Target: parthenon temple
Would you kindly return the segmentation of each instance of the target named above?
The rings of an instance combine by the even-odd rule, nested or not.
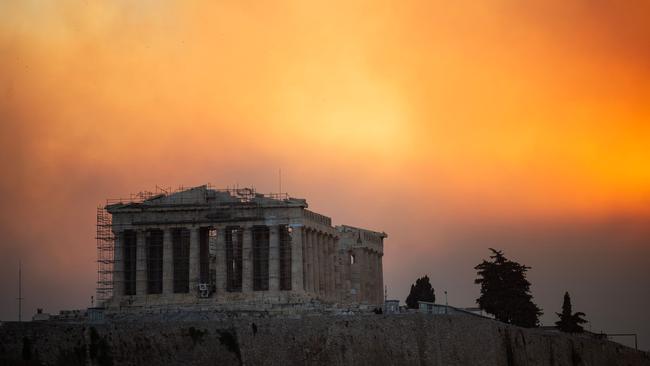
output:
[[[285,194],[259,194],[253,189],[216,189],[205,185],[198,187],[152,195],[142,199],[122,200],[107,204],[98,215],[98,235],[99,263],[98,297],[108,309],[124,309],[183,304],[213,305],[231,308],[269,304],[296,304],[314,302],[326,305],[345,305],[354,304],[376,306],[383,304],[383,277],[382,262],[384,233],[345,225],[333,226],[331,218],[309,210],[305,199],[292,198]]]

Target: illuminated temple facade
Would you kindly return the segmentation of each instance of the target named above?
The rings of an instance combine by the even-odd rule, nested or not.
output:
[[[307,200],[280,195],[261,195],[250,189],[222,190],[202,186],[167,194],[154,195],[146,199],[108,204],[105,209],[111,217],[113,252],[110,295],[103,302],[107,308],[118,309],[190,304],[234,308],[264,309],[264,305],[317,303],[335,305],[353,304],[379,306],[383,303],[383,279],[382,262],[384,233],[343,225],[333,227],[331,218],[308,210]]]

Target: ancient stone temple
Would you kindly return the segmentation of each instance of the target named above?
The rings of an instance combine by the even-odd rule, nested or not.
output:
[[[265,195],[257,193],[252,189],[233,189],[221,190],[201,186],[172,193],[164,193],[137,200],[125,200],[107,205],[105,209],[110,216],[112,263],[110,281],[99,281],[105,296],[104,305],[110,309],[162,306],[180,304],[210,305],[232,308],[270,304],[297,304],[314,302],[333,305],[360,304],[378,306],[383,303],[383,275],[382,268],[383,242],[387,234],[344,225],[333,227],[331,218],[309,210],[306,200],[277,194]]]

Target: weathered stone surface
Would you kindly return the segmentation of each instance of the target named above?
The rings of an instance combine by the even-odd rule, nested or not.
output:
[[[241,314],[236,317],[197,322],[177,322],[144,321],[89,325],[46,322],[36,323],[4,323],[0,328],[0,365],[30,364],[101,365],[402,365],[482,365],[533,366],[650,365],[650,355],[612,342],[510,326],[493,321],[461,316],[429,316],[417,314],[387,316],[377,315],[279,317],[269,318]]]

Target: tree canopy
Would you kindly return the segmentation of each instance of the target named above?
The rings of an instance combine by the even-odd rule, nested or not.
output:
[[[525,327],[536,327],[539,322],[539,317],[542,313],[540,309],[532,300],[530,292],[530,283],[526,278],[526,272],[531,268],[507,259],[501,251],[490,248],[492,252],[491,261],[483,260],[476,268],[478,277],[474,283],[481,285],[481,294],[477,301],[480,308],[490,314],[494,315],[496,319],[503,322]]]
[[[580,324],[583,324],[587,322],[584,318],[585,314],[581,312],[572,313],[572,308],[570,296],[568,292],[565,292],[562,308],[562,313],[556,313],[560,319],[555,323],[560,330],[564,332],[573,333],[582,333],[584,330]]]
[[[410,292],[406,300],[407,307],[414,309],[418,308],[418,301],[435,302],[435,293],[427,275],[416,280],[415,284],[412,284],[411,287]]]

